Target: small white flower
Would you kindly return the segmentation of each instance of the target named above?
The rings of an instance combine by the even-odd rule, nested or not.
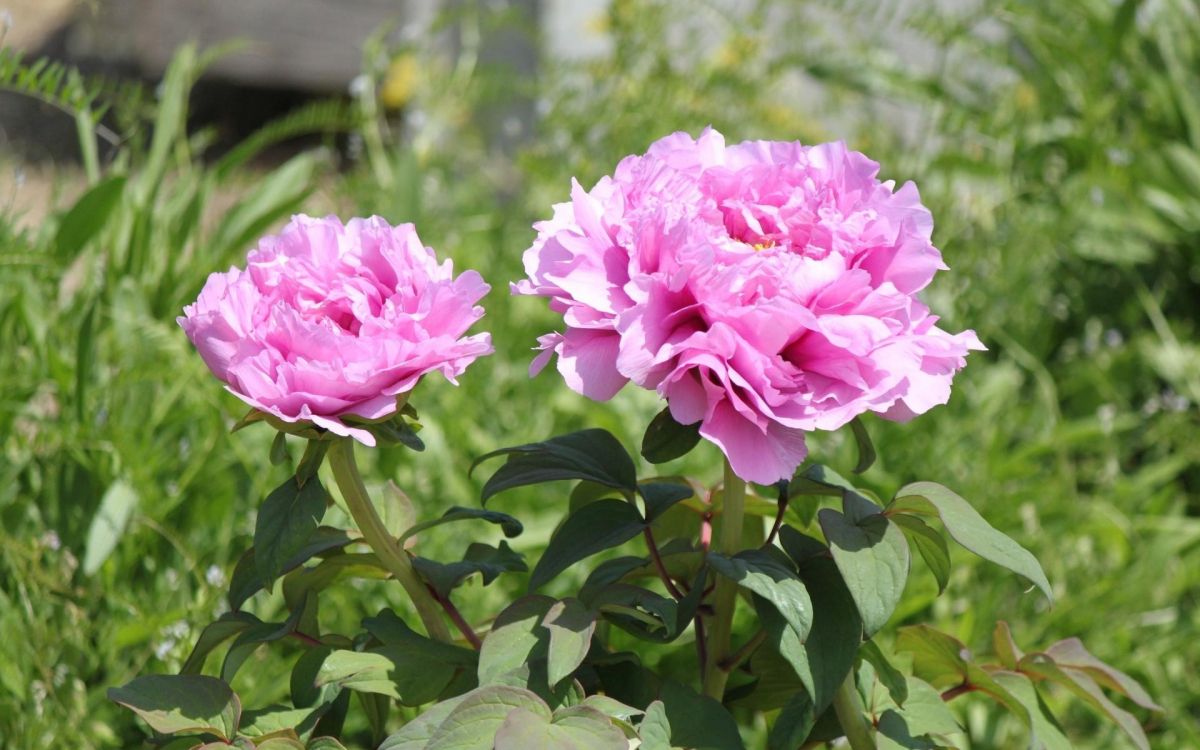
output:
[[[41,538],[41,543],[47,548],[53,551],[58,551],[61,547],[61,539],[55,530],[51,529],[44,533]]]
[[[356,98],[360,98],[365,95],[369,87],[369,80],[365,74],[361,74],[354,77],[350,82],[348,86],[348,91],[349,95]]]
[[[14,26],[14,19],[11,13],[8,9],[0,9],[0,37]]]
[[[225,579],[222,570],[215,564],[208,567],[205,574],[205,580],[210,586],[219,587],[223,585]]]
[[[1122,333],[1116,329],[1108,329],[1105,333],[1104,337],[1106,345],[1112,348],[1118,348],[1125,342]]]

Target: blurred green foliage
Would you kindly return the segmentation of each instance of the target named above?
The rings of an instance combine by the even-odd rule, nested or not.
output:
[[[538,300],[509,298],[504,284],[519,277],[533,222],[567,197],[572,175],[587,185],[662,134],[714,125],[733,143],[746,138],[843,139],[879,160],[886,178],[916,180],[937,221],[935,239],[952,268],[926,294],[953,329],[974,327],[990,348],[959,375],[952,403],[906,426],[867,420],[881,456],[862,481],[885,495],[912,478],[944,482],[1037,554],[1057,592],[1054,610],[989,566],[958,557],[947,595],[935,601],[933,577],[915,575],[897,619],[929,621],[985,652],[995,619],[1007,619],[1018,641],[1037,644],[1079,635],[1095,654],[1142,680],[1168,712],[1146,720],[1156,748],[1200,747],[1200,364],[1200,13],[1193,1],[991,0],[972,12],[899,11],[891,4],[759,3],[739,14],[654,0],[614,0],[602,23],[613,44],[605,55],[546,65],[536,84],[480,62],[474,40],[512,19],[488,4],[451,20],[472,31],[454,60],[419,42],[400,50],[369,45],[363,86],[352,103],[310,106],[219,158],[205,158],[210,134],[185,131],[187,94],[206,60],[181,50],[157,98],[127,97],[116,103],[124,141],[104,165],[84,147],[90,192],[37,227],[0,215],[0,713],[0,746],[108,748],[134,746],[144,732],[103,693],[137,674],[178,670],[199,630],[221,608],[222,585],[250,540],[257,503],[285,472],[266,463],[271,436],[264,427],[227,434],[242,409],[210,377],[172,320],[212,272],[238,262],[256,235],[279,226],[291,211],[381,214],[393,222],[415,221],[424,241],[492,281],[483,328],[493,331],[498,353],[473,365],[458,388],[429,379],[416,394],[427,452],[380,452],[371,476],[402,485],[427,518],[478,498],[478,482],[465,475],[472,456],[587,425],[605,427],[633,446],[657,407],[653,394],[629,391],[600,406],[568,392],[551,372],[528,380],[529,347],[556,321]],[[516,158],[496,146],[490,104],[533,96],[541,117]],[[495,500],[526,523],[519,550],[543,545],[563,495],[537,490]],[[1021,731],[966,697],[953,703],[966,720],[971,748],[1017,747]],[[234,686],[249,702],[268,703],[286,689],[286,666],[262,648]],[[335,170],[334,137],[271,168],[254,157],[276,141],[308,133],[348,133],[350,161]],[[385,116],[374,102],[393,61],[404,55],[420,61],[402,113]],[[1120,746],[1114,729],[1064,699],[1065,732],[1086,747]],[[325,613],[348,629],[394,596],[374,582]],[[849,469],[854,442],[841,434],[813,439],[814,457]],[[493,615],[504,593],[492,586],[462,597],[469,618]],[[681,468],[713,481],[719,470],[714,451],[698,450]],[[96,121],[95,96],[70,100],[83,124]],[[420,543],[450,550],[463,543],[437,529]],[[277,596],[253,605],[264,618],[282,609]],[[3,87],[23,89],[10,65]]]

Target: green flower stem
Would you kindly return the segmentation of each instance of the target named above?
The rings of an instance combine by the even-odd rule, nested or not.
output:
[[[703,694],[718,701],[722,699],[729,672],[721,666],[730,655],[733,616],[737,598],[737,584],[729,578],[718,576],[715,589],[713,603],[714,612],[707,650],[708,662],[703,682]],[[746,482],[736,475],[727,459],[725,465],[723,494],[722,525],[718,551],[725,555],[732,555],[741,551],[746,487]]]
[[[448,627],[442,619],[438,606],[417,575],[406,552],[388,531],[378,514],[364,486],[355,461],[353,440],[339,437],[333,441],[328,452],[329,464],[352,517],[369,545],[384,565],[401,584],[409,596],[430,637],[446,642],[453,642]]]
[[[838,719],[852,750],[875,750],[876,744],[873,739],[871,727],[864,718],[864,710],[855,685],[854,671],[851,670],[836,692],[833,701],[833,706]]]

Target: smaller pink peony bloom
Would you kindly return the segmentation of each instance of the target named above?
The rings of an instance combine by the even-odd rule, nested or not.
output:
[[[973,332],[947,333],[918,296],[944,263],[931,241],[932,219],[911,182],[899,187],[877,179],[878,164],[837,142],[806,147],[794,142],[753,141],[727,147],[721,134],[708,128],[698,139],[678,132],[653,143],[645,155],[626,157],[588,192],[575,182],[569,203],[556,204],[552,218],[535,225],[539,235],[523,259],[528,278],[513,285],[513,293],[548,297],[552,309],[563,314],[564,330],[542,336],[534,374],[556,354],[558,370],[572,389],[597,400],[609,399],[628,382],[659,392],[680,424],[700,423],[700,434],[720,447],[739,476],[765,485],[791,476],[806,455],[804,433],[815,429],[834,430],[868,410],[893,420],[905,420],[948,401],[952,379],[970,350],[984,349]]]
[[[411,223],[393,227],[380,217],[354,218],[344,225],[336,216],[320,219],[296,215],[279,235],[263,237],[247,257],[247,267],[210,275],[198,298],[177,320],[212,372],[238,397],[253,407],[286,422],[306,422],[374,446],[371,433],[345,424],[339,417],[350,415],[375,420],[395,413],[398,395],[411,391],[423,374],[437,370],[453,383],[474,359],[493,352],[489,334],[463,335],[485,312],[476,304],[490,289],[477,272],[469,270],[455,277],[450,259],[439,263],[432,249],[422,245]]]

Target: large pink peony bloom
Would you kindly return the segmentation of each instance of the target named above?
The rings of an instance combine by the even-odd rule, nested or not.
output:
[[[628,156],[589,192],[574,182],[570,202],[556,205],[553,218],[535,225],[539,236],[523,258],[528,279],[512,285],[514,293],[549,297],[551,308],[564,315],[565,330],[539,338],[543,351],[530,370],[535,373],[557,352],[559,371],[572,389],[597,400],[609,399],[629,380],[666,398],[673,417],[682,424],[701,423],[701,434],[721,448],[739,477],[765,484],[790,477],[806,455],[804,432],[816,429],[833,430],[868,410],[894,420],[905,420],[948,400],[952,378],[970,349],[984,349],[973,332],[947,334],[916,295],[945,264],[931,242],[932,219],[911,182],[898,189],[876,178],[879,165],[839,142],[806,147],[798,143],[757,141],[727,147],[719,133],[708,128],[697,140],[681,132],[655,142],[644,156]]]
[[[278,236],[266,236],[248,256],[246,268],[210,275],[195,304],[186,307],[178,321],[210,369],[240,400],[285,422],[305,421],[373,446],[372,434],[341,422],[343,414],[375,419],[395,413],[397,396],[412,389],[423,374],[438,370],[452,382],[475,358],[492,352],[489,333],[461,337],[484,313],[476,304],[490,288],[474,270],[454,277],[451,261],[438,262],[432,249],[422,246],[411,223],[392,228],[383,218],[352,219],[345,225],[335,217],[320,219],[296,215]]]

